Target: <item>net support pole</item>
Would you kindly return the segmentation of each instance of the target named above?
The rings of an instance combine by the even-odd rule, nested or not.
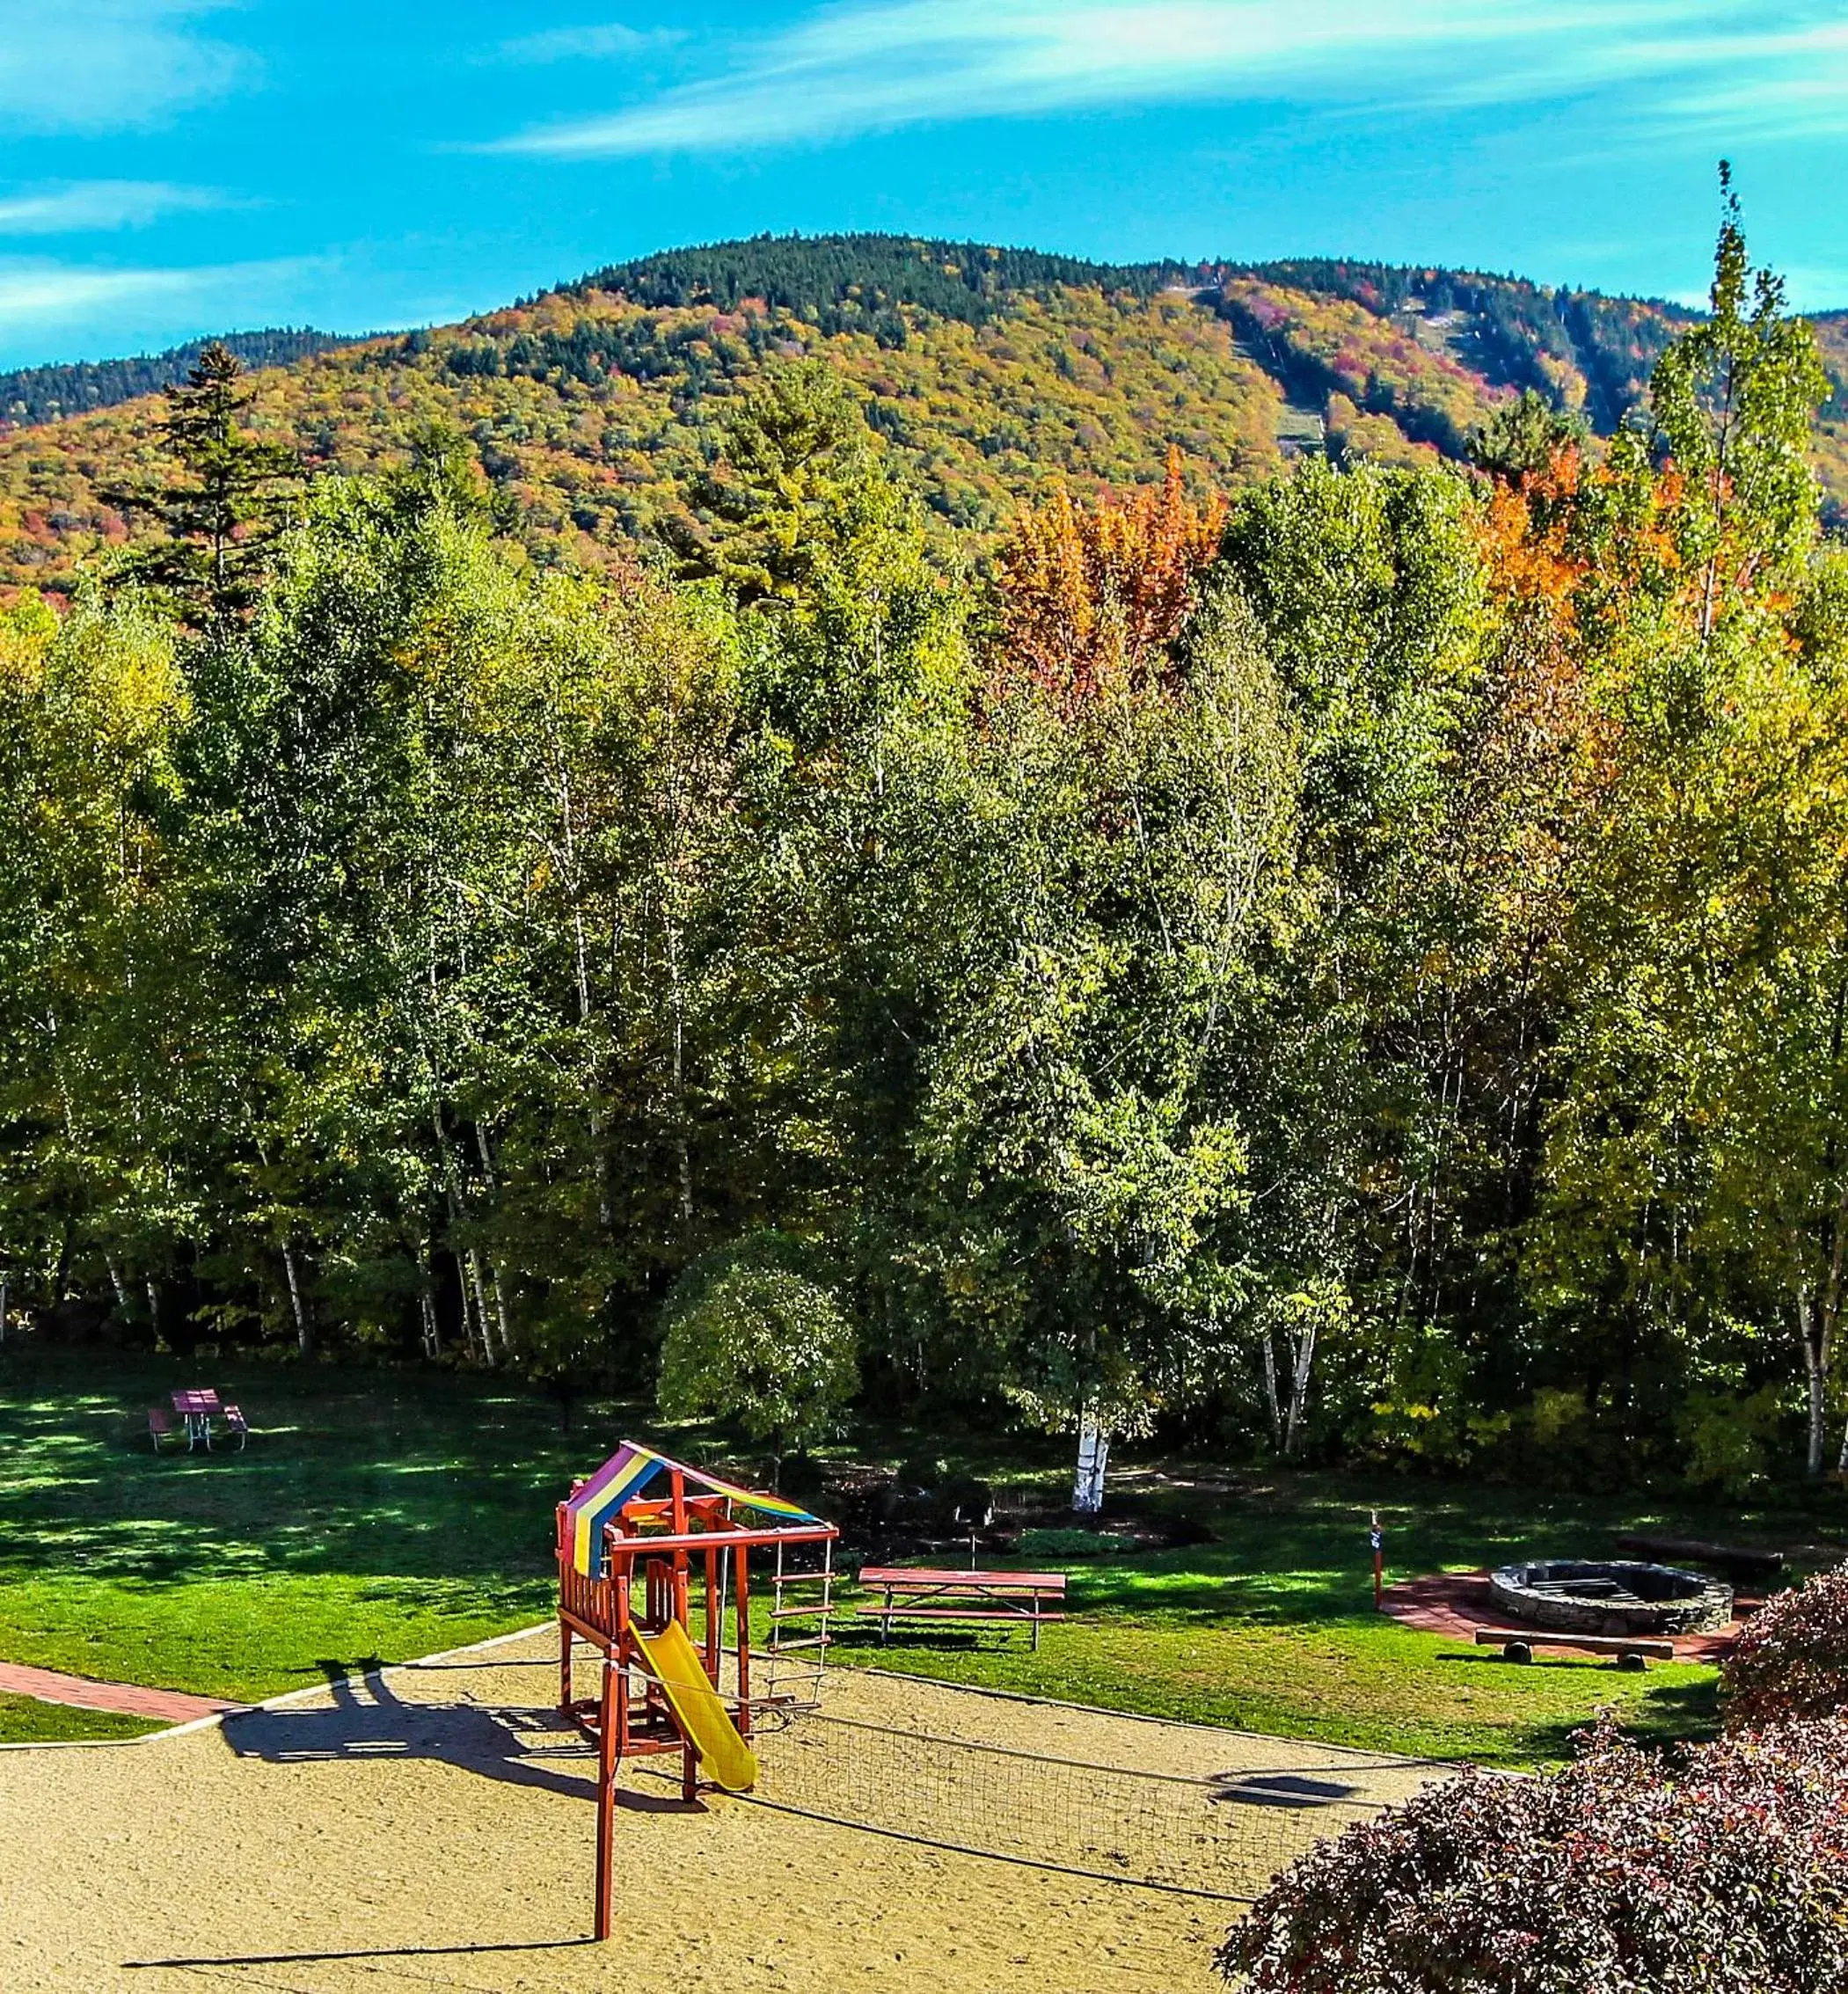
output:
[[[617,1666],[606,1654],[602,1680],[597,1806],[596,1864],[594,1930],[596,1941],[607,1941],[611,1936],[613,1905],[613,1879],[615,1791],[617,1766],[616,1694]]]

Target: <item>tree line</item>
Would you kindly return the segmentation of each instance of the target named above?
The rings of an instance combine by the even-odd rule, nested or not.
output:
[[[170,520],[169,540],[89,579],[62,613],[24,594],[0,616],[0,1251],[11,1301],[47,1335],[91,1333],[503,1366],[559,1383],[653,1378],[665,1333],[680,1405],[758,1409],[780,1439],[844,1399],[1318,1457],[1362,1452],[1582,1474],[1625,1465],[1727,1486],[1848,1454],[1839,1352],[1848,1198],[1848,556],[1821,533],[1806,439],[1829,384],[1775,278],[1753,271],[1728,208],[1709,313],[1664,352],[1647,412],[1599,447],[1530,396],[1478,438],[1478,470],[1305,464],[1220,506],[1165,485],[1030,511],[986,574],[948,552],[851,394],[821,362],[790,361],[731,399],[703,481],[704,531],[595,579],[538,569],[504,537],[469,453],[435,431],[390,476],[300,484],[241,429],[236,362],[206,354],[171,406],[186,485],[125,496]]]
[[[159,353],[113,360],[56,363],[0,372],[0,423],[26,425],[48,422],[156,392],[181,382],[210,343],[223,346],[247,367],[280,366],[351,342],[350,337],[304,328],[283,327],[228,334],[217,341],[194,340]]]

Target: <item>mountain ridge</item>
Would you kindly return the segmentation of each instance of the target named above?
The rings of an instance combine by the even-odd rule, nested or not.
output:
[[[282,326],[202,336],[154,353],[47,364],[0,371],[0,426],[31,426],[134,399],[179,382],[208,344],[223,344],[248,367],[285,365],[318,352],[378,335],[340,335],[310,327]]]
[[[905,464],[942,530],[992,537],[1019,504],[1055,485],[1145,482],[1177,446],[1198,485],[1237,486],[1309,449],[1400,463],[1460,457],[1471,432],[1502,399],[1531,387],[1606,435],[1641,396],[1654,357],[1694,314],[1688,308],[1463,270],[1342,259],[1114,264],[946,238],[866,235],[759,237],[654,252],[448,325],[336,342],[252,374],[252,427],[291,443],[312,470],[362,472],[399,459],[432,422],[467,438],[535,559],[595,566],[670,523],[698,526],[695,489],[726,400],[779,358],[820,356],[844,373],[883,445]],[[68,586],[80,564],[142,530],[109,508],[103,491],[160,467],[159,398],[142,397],[0,434],[0,583]],[[1848,311],[1814,319],[1836,391],[1816,429],[1815,459],[1833,519],[1848,519]]]

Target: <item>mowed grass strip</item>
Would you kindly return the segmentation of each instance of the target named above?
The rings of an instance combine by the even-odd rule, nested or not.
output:
[[[551,1611],[555,1589],[543,1580],[500,1583],[330,1573],[252,1573],[237,1576],[150,1581],[100,1576],[6,1579],[0,1586],[0,1659],[85,1676],[250,1703],[374,1667],[455,1647],[543,1619]]]
[[[157,1720],[51,1704],[27,1697],[0,1694],[0,1743],[41,1743],[55,1742],[128,1739],[165,1727]]]

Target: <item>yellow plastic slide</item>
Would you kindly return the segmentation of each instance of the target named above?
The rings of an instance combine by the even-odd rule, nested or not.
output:
[[[755,1755],[739,1734],[682,1625],[672,1621],[661,1633],[636,1635],[652,1673],[659,1679],[683,1735],[693,1745],[707,1776],[724,1790],[743,1793],[754,1786],[758,1769]]]

